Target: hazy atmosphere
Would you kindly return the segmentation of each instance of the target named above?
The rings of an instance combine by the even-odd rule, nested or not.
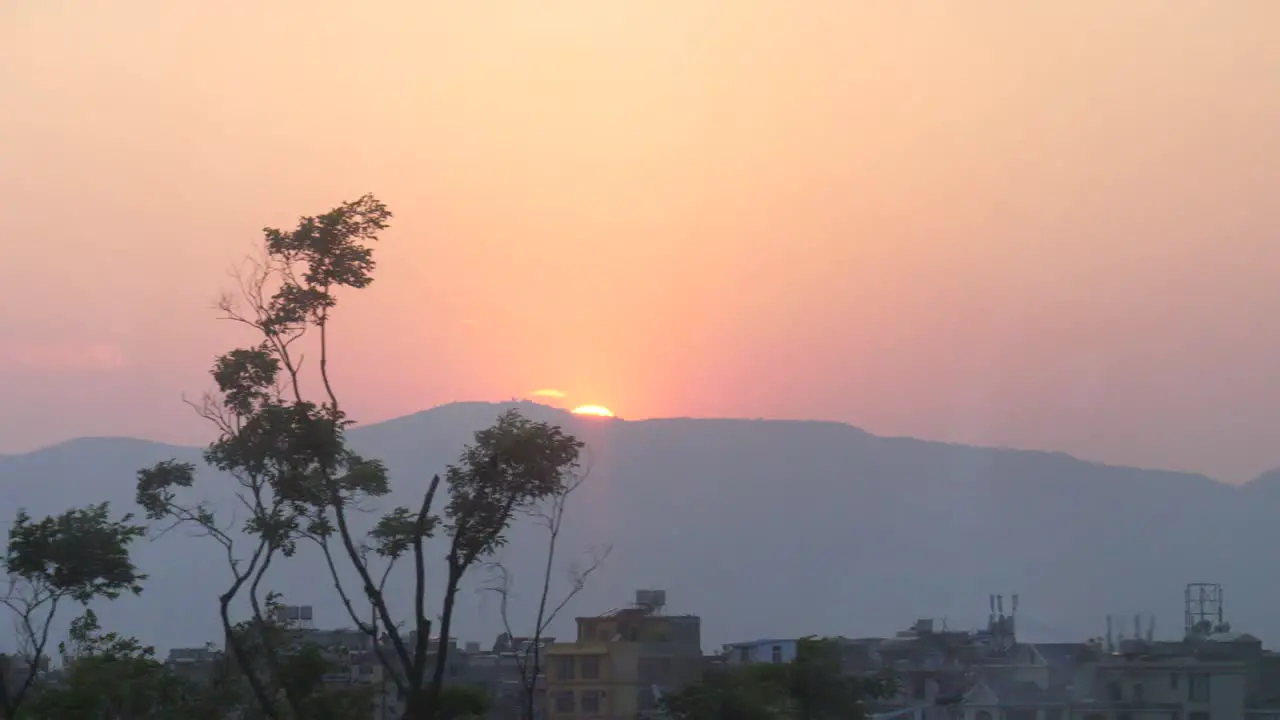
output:
[[[0,720],[1275,720],[1280,717],[1280,580],[1273,557],[1280,542],[1280,320],[1280,0],[24,0],[0,3]]]
[[[886,435],[1063,451],[1113,463],[1194,471],[1238,483],[1280,463],[1274,436],[1280,421],[1277,207],[1280,203],[1280,4],[1266,0],[1158,2],[927,2],[639,0],[528,2],[209,2],[21,0],[0,3],[0,451],[20,452],[83,435],[125,435],[196,444],[210,433],[179,401],[207,389],[211,358],[243,338],[210,311],[230,267],[253,246],[263,225],[279,226],[370,191],[397,211],[379,252],[378,283],[344,304],[335,322],[337,378],[356,420],[378,421],[455,400],[503,400],[555,387],[573,404],[601,403],[625,418],[707,416],[835,419]]]

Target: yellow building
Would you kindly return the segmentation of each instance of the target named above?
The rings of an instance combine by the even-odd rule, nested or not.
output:
[[[653,604],[638,604],[634,607],[612,611],[601,616],[577,618],[577,641],[550,645],[546,670],[548,697],[548,717],[552,720],[634,720],[656,710],[662,693],[700,678],[704,663],[700,642],[700,617],[688,615],[662,615]]]

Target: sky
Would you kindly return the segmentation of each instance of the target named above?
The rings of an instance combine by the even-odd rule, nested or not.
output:
[[[456,400],[504,400],[549,387],[627,417],[716,416],[835,419],[881,434],[1069,452],[1092,460],[1203,472],[1236,483],[1279,464],[1280,241],[1280,43],[1280,4],[1270,0],[1049,0],[1016,4],[1002,0],[474,0],[274,0],[8,0],[0,9],[0,449],[16,453],[81,435],[129,435],[176,442],[203,442],[210,432],[180,401],[207,390],[214,355],[248,340],[211,309],[238,259],[253,251],[264,226],[286,226],[372,191],[396,216],[379,245],[376,284],[345,299],[335,324],[336,379],[356,419],[369,423]]]

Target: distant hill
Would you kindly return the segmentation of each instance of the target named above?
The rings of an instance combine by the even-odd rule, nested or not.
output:
[[[1280,474],[1237,488],[1197,475],[1098,465],[1059,454],[981,448],[875,436],[845,424],[762,420],[674,419],[631,421],[576,417],[545,406],[522,403],[528,416],[559,423],[588,443],[593,474],[575,501],[561,559],[594,544],[613,543],[615,554],[555,629],[571,635],[571,616],[599,612],[628,602],[635,587],[666,588],[672,611],[702,614],[706,648],[734,640],[815,633],[855,636],[892,633],[918,617],[945,617],[952,628],[974,627],[985,619],[988,593],[1020,593],[1020,631],[1031,638],[1068,640],[1101,633],[1107,614],[1156,614],[1159,634],[1174,634],[1182,624],[1182,588],[1189,581],[1222,582],[1233,626],[1273,642],[1280,641],[1280,618],[1270,612],[1280,587],[1270,556],[1280,537]],[[173,457],[198,461],[200,450],[129,439],[79,439],[29,454],[0,456],[0,495],[6,515],[19,506],[41,514],[108,499],[122,511],[133,508],[133,477],[140,467]],[[139,549],[140,562],[151,576],[145,595],[101,607],[105,622],[163,648],[201,643],[218,638],[214,596],[225,586],[225,567],[209,540],[171,533]],[[362,454],[384,459],[393,471],[396,504],[414,504],[431,476],[455,458],[462,445],[510,405],[460,402],[352,431],[352,443]],[[315,605],[318,625],[341,626],[345,618],[318,557],[306,550],[274,576],[273,586],[294,602]],[[488,642],[499,632],[496,597],[467,592],[456,620],[457,636]],[[536,598],[532,572],[542,547],[540,537],[521,527],[505,557],[526,579],[516,604],[526,610]],[[225,492],[209,496],[225,509],[233,506]]]

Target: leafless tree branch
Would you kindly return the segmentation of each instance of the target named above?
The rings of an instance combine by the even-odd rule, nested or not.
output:
[[[588,461],[583,472],[567,479],[562,489],[541,505],[527,512],[547,533],[547,547],[542,569],[537,608],[531,627],[531,635],[522,647],[513,647],[522,687],[524,720],[533,720],[539,679],[543,671],[545,633],[565,608],[585,587],[592,574],[603,565],[613,549],[608,545],[588,550],[585,562],[571,564],[567,572],[568,588],[557,602],[551,599],[554,571],[559,542],[570,497],[589,477],[593,463],[588,449]],[[499,597],[499,613],[506,637],[514,644],[516,636],[511,619],[511,601],[514,596],[514,576],[501,560],[489,563],[490,583],[482,591],[496,593]]]
[[[39,675],[40,662],[44,655],[47,646],[51,625],[59,603],[69,593],[50,590],[37,585],[23,582],[17,576],[11,576],[6,594],[0,598],[0,603],[13,612],[19,631],[19,650],[14,656],[26,665],[26,672],[16,690],[10,693],[7,685],[0,697],[3,701],[3,708],[8,711],[20,706]],[[3,676],[4,668],[0,668],[0,682],[9,682]]]

